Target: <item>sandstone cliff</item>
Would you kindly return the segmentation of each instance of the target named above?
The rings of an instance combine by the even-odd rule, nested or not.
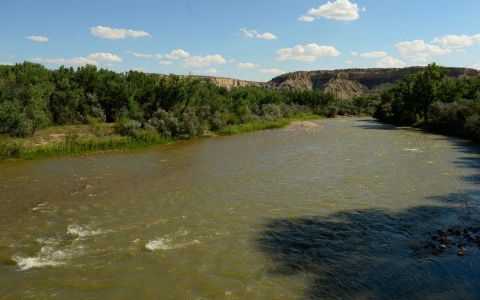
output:
[[[281,75],[274,78],[261,86],[264,88],[278,90],[288,89],[289,90],[306,90],[319,89],[332,92],[339,98],[348,99],[364,95],[379,95],[394,84],[397,80],[401,80],[405,75],[415,73],[426,68],[424,67],[409,67],[405,68],[388,68],[354,69],[350,69],[326,71],[312,71],[306,72],[300,71]],[[448,68],[448,77],[457,78],[463,76],[479,76],[480,72],[474,69],[462,68]]]
[[[405,75],[415,73],[427,67],[408,67],[406,68],[381,68],[359,69],[328,70],[310,71],[300,71],[284,74],[276,77],[265,83],[259,82],[239,80],[238,79],[209,76],[194,76],[202,78],[205,82],[209,82],[226,88],[229,90],[234,87],[257,86],[267,89],[278,90],[308,90],[319,89],[325,91],[334,93],[338,99],[350,99],[361,96],[370,95],[379,95],[392,86],[398,80],[403,79]],[[480,76],[480,71],[474,69],[464,68],[447,68],[449,77],[456,78],[464,76]],[[147,74],[150,76],[167,76],[162,74]]]
[[[252,86],[252,85],[262,87],[265,83],[251,81],[247,81],[230,78],[222,77],[206,76],[202,76],[192,75],[192,76],[200,78],[204,81],[206,82],[215,84],[219,86],[227,88],[229,90],[235,87],[239,87]],[[157,77],[161,77],[168,76],[168,75],[152,73],[147,73],[148,76]],[[179,77],[187,77],[187,75],[179,75]]]

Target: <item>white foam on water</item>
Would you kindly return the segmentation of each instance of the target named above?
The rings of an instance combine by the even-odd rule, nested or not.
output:
[[[168,250],[184,248],[189,245],[201,243],[197,240],[189,241],[190,242],[176,243],[172,242],[172,240],[167,238],[160,238],[149,242],[145,245],[145,248],[152,251],[155,250]]]
[[[48,246],[44,246],[40,250],[35,257],[31,257],[13,256],[12,258],[17,264],[21,270],[25,270],[33,268],[37,268],[49,266],[57,266],[65,264],[64,260],[71,256],[71,252],[70,254],[69,251],[56,250],[52,247]]]
[[[160,238],[160,239],[155,240],[150,242],[146,244],[145,248],[149,250],[166,250],[175,249],[178,247],[174,245],[170,245],[168,244],[172,241],[169,239]]]
[[[108,230],[96,229],[92,229],[91,226],[82,226],[75,224],[73,224],[68,226],[67,234],[68,234],[81,237],[92,236],[106,233],[111,232]]]
[[[406,148],[408,149],[404,149],[404,151],[419,151],[419,149],[410,149]]]

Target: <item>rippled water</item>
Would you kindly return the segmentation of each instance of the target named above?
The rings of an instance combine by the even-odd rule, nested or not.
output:
[[[468,246],[463,257],[457,256],[454,247],[437,256],[423,248],[437,229],[460,225],[469,226],[458,221],[458,200],[479,198],[479,148],[461,140],[383,125],[371,119],[346,119],[314,121],[324,126],[322,130],[309,133],[277,130],[185,142],[142,150],[0,164],[0,297],[6,299],[31,298],[192,299],[299,299],[309,298],[394,299],[416,298],[453,299],[476,299],[480,293],[479,261],[476,246]]]

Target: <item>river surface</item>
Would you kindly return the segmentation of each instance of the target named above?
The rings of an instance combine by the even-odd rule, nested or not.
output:
[[[317,299],[478,299],[480,294],[480,260],[476,245],[468,243],[464,256],[458,256],[456,244],[437,255],[428,246],[437,229],[471,225],[459,220],[461,201],[468,200],[473,202],[479,199],[479,147],[462,140],[384,125],[368,118],[344,118],[340,119],[312,121],[322,125],[322,130],[312,132],[290,131],[284,129],[190,141],[139,150],[26,161],[0,163],[0,299]]]

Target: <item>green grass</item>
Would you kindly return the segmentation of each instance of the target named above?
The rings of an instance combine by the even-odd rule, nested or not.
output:
[[[49,141],[46,143],[38,145],[27,139],[13,139],[0,136],[0,162],[12,159],[31,159],[80,154],[103,151],[142,148],[155,145],[159,145],[176,142],[179,139],[171,138],[165,138],[156,133],[149,131],[141,131],[137,137],[133,138],[114,135],[98,137],[90,136],[82,136],[75,132],[70,132],[65,135],[65,139],[61,141]],[[221,136],[264,130],[281,128],[289,125],[292,121],[299,120],[307,120],[325,118],[321,116],[302,114],[289,119],[282,119],[274,121],[263,121],[245,124],[233,125],[228,126],[215,133]],[[56,128],[49,128],[48,132],[52,131]],[[58,133],[58,127],[55,132]]]
[[[60,156],[93,152],[124,149],[133,149],[175,142],[177,139],[165,138],[155,133],[144,131],[137,138],[113,136],[115,137],[91,138],[68,138],[64,141],[51,143],[40,145],[35,145],[27,144],[20,140],[0,141],[0,162],[10,159],[32,159],[46,157]]]
[[[287,119],[285,118],[273,121],[262,121],[244,124],[232,125],[225,127],[218,132],[218,135],[223,136],[228,135],[232,135],[242,133],[265,130],[282,128],[289,125],[293,121],[302,121],[316,119],[321,119],[326,117],[315,115],[300,114],[292,118]]]

